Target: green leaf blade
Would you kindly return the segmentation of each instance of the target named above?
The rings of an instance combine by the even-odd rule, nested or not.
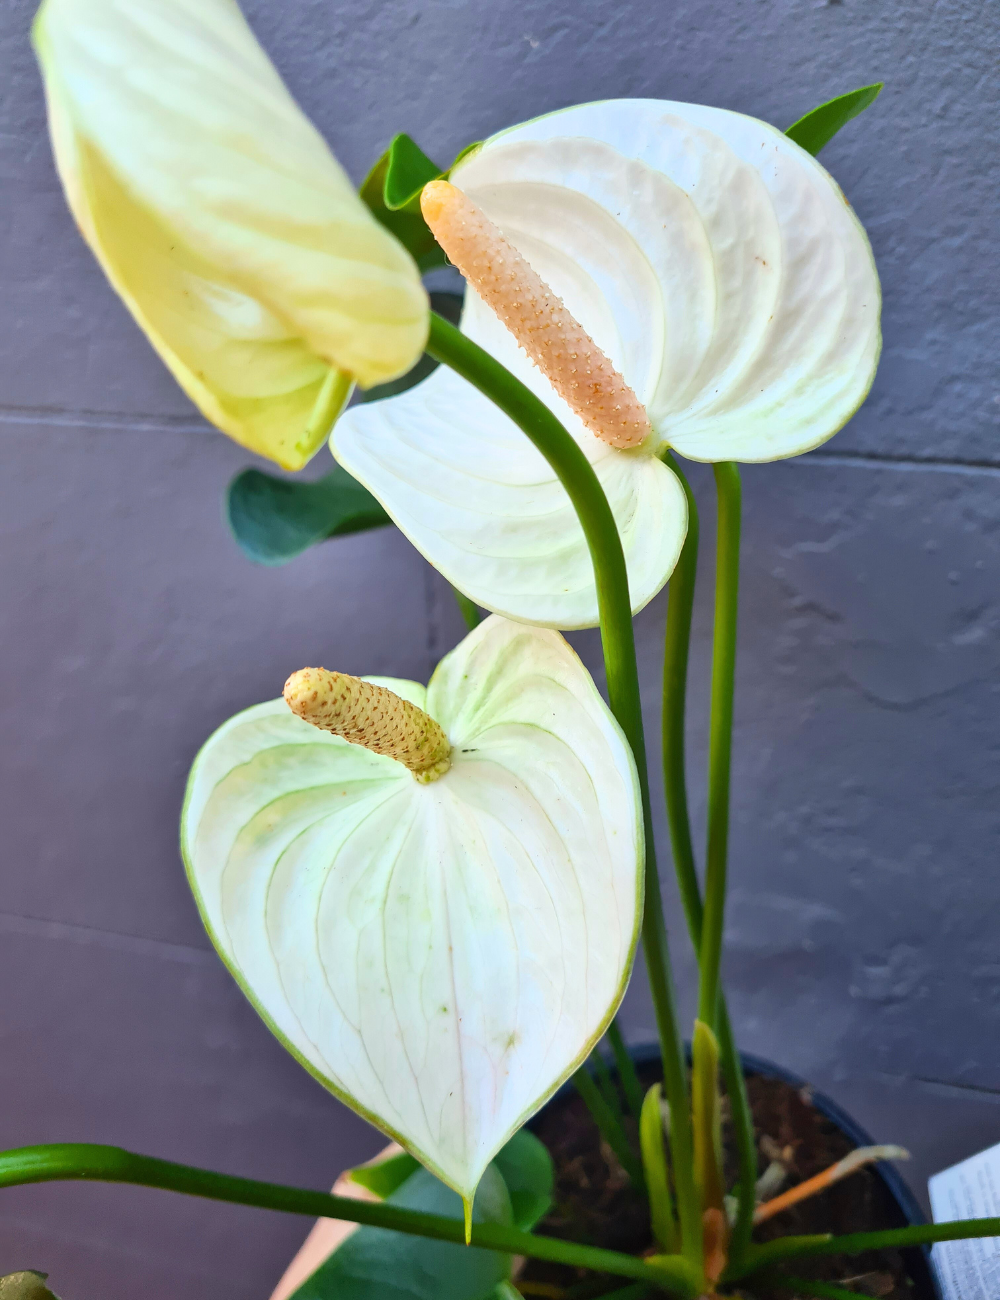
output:
[[[511,1256],[497,1252],[469,1249],[464,1246],[396,1233],[383,1228],[360,1227],[294,1292],[293,1300],[485,1300],[510,1278]],[[406,1180],[388,1199],[388,1204],[462,1220],[463,1214],[462,1198],[422,1168]],[[490,1166],[479,1185],[473,1213],[473,1222],[510,1225],[513,1221],[512,1203],[503,1179],[497,1169]]]
[[[385,189],[390,167],[391,145],[374,166],[360,188],[360,196],[378,222],[393,234],[410,253],[422,273],[447,265],[446,257],[417,208],[389,208],[385,201]]]
[[[350,1180],[384,1200],[394,1194],[420,1167],[419,1162],[407,1152],[402,1152],[373,1164],[359,1166],[350,1172]]]
[[[283,565],[314,544],[329,538],[389,525],[391,520],[376,499],[339,464],[331,473],[312,483],[276,477],[251,468],[244,470],[233,479],[227,491],[226,514],[230,529],[239,546],[252,561],[269,566]]]
[[[554,1168],[550,1154],[542,1142],[526,1129],[522,1129],[509,1140],[494,1159],[494,1165],[500,1173],[507,1187],[510,1196],[515,1226],[523,1230],[531,1230],[546,1214],[553,1204]]]
[[[383,200],[388,211],[398,211],[407,207],[419,209],[419,197],[424,185],[445,175],[445,171],[432,161],[406,133],[395,136],[387,152],[387,166],[383,186]]]
[[[799,119],[784,132],[787,136],[814,156],[851,120],[871,105],[882,91],[884,83],[878,82],[841,95],[815,108]]]

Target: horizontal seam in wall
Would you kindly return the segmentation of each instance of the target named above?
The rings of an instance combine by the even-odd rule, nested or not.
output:
[[[883,1071],[876,1071],[874,1077],[893,1086],[914,1085],[936,1092],[944,1092],[955,1099],[954,1094],[960,1094],[968,1100],[979,1100],[991,1104],[1000,1104],[1000,1089],[987,1086],[916,1075],[898,1075]]]
[[[934,472],[1000,475],[1000,466],[998,462],[898,455],[878,453],[824,451],[814,451],[797,458],[792,458],[794,463],[805,466],[814,465],[835,465],[856,468],[886,467],[909,471],[916,470]]]
[[[0,933],[95,946],[140,956],[186,964],[218,968],[221,964],[214,951],[171,942],[124,934],[76,924],[0,912]]]
[[[992,1088],[984,1086],[938,1079],[931,1077],[914,1076],[914,1082],[924,1085],[970,1095],[980,1098],[987,1098],[992,1102],[996,1103],[1000,1102],[1000,1088]]]
[[[117,412],[69,411],[39,407],[0,407],[0,424],[46,424],[70,428],[172,433],[213,434],[217,432],[208,422],[192,416],[158,416]],[[834,464],[858,468],[885,467],[943,472],[1000,474],[1000,462],[959,458],[925,457],[887,453],[817,450],[798,457],[787,458],[789,462],[801,465],[821,465]]]
[[[70,412],[57,409],[8,407],[0,407],[0,424],[43,424],[72,428],[150,432],[212,434],[217,432],[209,423],[194,416],[158,416],[112,412],[105,413],[93,411]]]

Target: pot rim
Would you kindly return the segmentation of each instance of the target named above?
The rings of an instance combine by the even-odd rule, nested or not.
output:
[[[811,1104],[826,1118],[835,1125],[858,1147],[874,1145],[874,1139],[853,1117],[828,1096],[815,1088],[805,1079],[765,1058],[746,1052],[740,1052],[740,1058],[745,1074],[776,1079],[797,1089],[808,1088]],[[890,1162],[878,1161],[869,1167],[883,1183],[909,1225],[915,1226],[925,1224],[927,1220],[914,1194],[897,1169]],[[935,1269],[931,1259],[929,1246],[909,1247],[906,1253],[919,1256],[925,1275],[923,1279],[929,1289],[928,1294],[936,1300],[943,1300]],[[660,1059],[660,1047],[655,1041],[629,1045],[629,1053],[635,1063],[641,1065]],[[563,1084],[549,1100],[524,1127],[531,1129],[539,1116],[553,1104],[573,1094],[574,1088],[571,1080]],[[618,1075],[614,1061],[608,1061],[608,1068],[613,1076]],[[687,1055],[690,1060],[690,1044],[685,1044]]]

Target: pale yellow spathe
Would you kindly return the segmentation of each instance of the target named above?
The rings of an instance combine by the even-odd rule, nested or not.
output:
[[[232,0],[45,0],[35,21],[34,41],[44,75],[55,158],[73,215],[108,277],[184,390],[214,424],[246,446],[293,470],[305,463],[325,437],[356,381],[367,387],[405,373],[421,354],[426,339],[428,303],[416,266],[406,249],[375,221],[315,128],[299,110]]]

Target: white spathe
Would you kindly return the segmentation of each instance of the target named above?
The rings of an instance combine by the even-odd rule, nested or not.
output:
[[[468,1199],[493,1155],[586,1056],[618,1007],[631,969],[641,916],[643,830],[636,767],[621,731],[576,654],[558,634],[490,617],[441,662],[426,689],[416,683],[372,678],[431,713],[453,743],[452,767],[440,780],[421,785],[403,766],[302,722],[278,699],[233,717],[210,738],[192,767],[182,820],[182,850],[204,923],[227,965],[273,1031],[313,1074]]]
[[[405,373],[421,354],[426,339],[428,302],[415,263],[399,242],[376,222],[315,128],[298,108],[232,0],[45,0],[35,20],[34,40],[44,78],[55,158],[73,216],[109,278],[181,386],[211,422],[248,447],[291,469],[300,467],[323,441],[354,379],[367,386]]]
[[[458,165],[449,179],[472,198],[558,295],[618,368],[646,408],[655,434],[644,448],[617,452],[587,432],[470,287],[461,327],[542,397],[584,448],[608,494],[625,546],[633,610],[642,608],[668,580],[683,541],[687,512],[678,479],[656,458],[668,447],[695,461],[766,461],[799,454],[824,442],[848,420],[869,391],[880,351],[880,286],[867,236],[836,183],[817,161],[769,124],[726,110],[657,100],[618,100],[573,107],[503,131]],[[544,459],[505,415],[445,366],[399,397],[351,409],[336,427],[330,443],[335,457],[371,490],[421,552],[460,590],[485,607],[527,622],[566,628],[596,625],[598,613],[589,554],[570,502]]]

